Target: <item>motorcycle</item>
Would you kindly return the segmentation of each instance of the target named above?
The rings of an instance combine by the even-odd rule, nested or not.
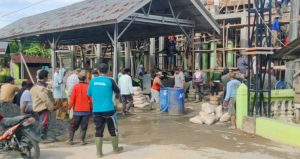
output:
[[[35,132],[33,128],[33,124],[35,123],[35,118],[30,115],[25,115],[23,116],[19,116],[11,118],[6,118],[0,119],[0,152],[9,152],[14,151],[19,152],[21,156],[25,159],[39,159],[40,154],[39,141],[41,140],[40,138]],[[1,131],[2,128],[2,133]]]

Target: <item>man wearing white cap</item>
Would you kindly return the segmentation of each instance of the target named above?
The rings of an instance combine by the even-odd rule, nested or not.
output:
[[[152,110],[152,105],[155,104],[156,104],[156,105],[158,108],[157,104],[159,104],[160,100],[160,88],[163,87],[164,87],[161,81],[161,79],[163,76],[162,72],[157,72],[155,77],[153,83],[151,90],[151,108]]]

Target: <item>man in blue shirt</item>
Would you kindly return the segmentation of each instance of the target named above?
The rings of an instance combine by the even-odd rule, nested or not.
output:
[[[227,107],[228,105],[228,112],[231,117],[231,121],[232,127],[231,125],[230,129],[236,129],[236,96],[238,87],[242,84],[241,83],[239,80],[235,79],[235,74],[233,73],[229,73],[229,76],[230,80],[227,84],[226,89],[226,95],[224,101],[224,107]]]
[[[279,39],[278,37],[279,33],[281,30],[280,31],[280,26],[279,17],[275,17],[274,21],[272,25],[272,45],[275,46],[273,47],[278,46],[278,39]]]
[[[95,141],[96,142],[97,154],[98,158],[103,156],[102,150],[103,138],[103,134],[106,123],[109,131],[109,132],[112,137],[111,142],[112,140],[113,149],[115,153],[121,152],[124,148],[118,146],[118,131],[116,114],[115,110],[115,106],[113,102],[113,92],[119,95],[120,91],[115,81],[111,78],[107,76],[108,68],[107,64],[101,63],[98,68],[99,76],[94,78],[90,82],[88,90],[88,96],[92,97],[93,109],[94,122],[96,126]]]

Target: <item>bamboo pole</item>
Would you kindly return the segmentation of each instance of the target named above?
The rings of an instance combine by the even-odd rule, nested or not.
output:
[[[26,69],[31,80],[34,85],[35,83],[31,74],[28,67],[26,62],[24,58],[22,53],[20,53],[20,58]]]

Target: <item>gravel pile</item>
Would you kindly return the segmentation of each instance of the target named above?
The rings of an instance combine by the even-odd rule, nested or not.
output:
[[[49,126],[49,137],[55,139],[55,141],[57,137],[67,134],[69,131],[69,120],[57,120],[55,116],[56,113],[55,112],[51,112],[51,114]],[[1,114],[5,117],[14,117],[19,115],[20,114],[20,110],[19,106],[16,105],[11,103],[4,103],[0,102],[0,114]]]
[[[19,115],[20,113],[20,109],[18,105],[10,103],[6,103],[0,102],[0,114],[1,114],[5,117],[14,117]]]

